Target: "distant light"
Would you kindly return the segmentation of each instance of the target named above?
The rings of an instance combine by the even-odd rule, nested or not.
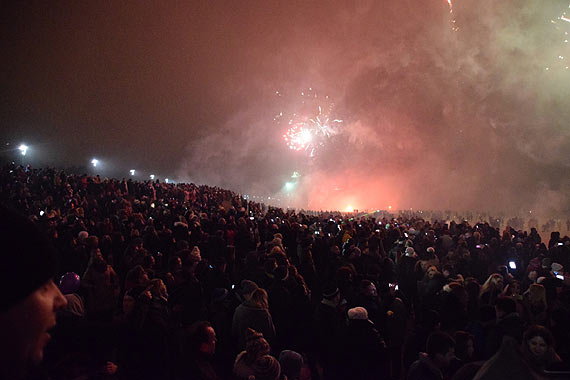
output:
[[[292,182],[286,182],[285,185],[285,190],[288,191],[292,191],[295,186],[296,185]]]
[[[300,177],[300,173],[298,171],[294,171],[291,177],[292,178],[298,178]]]
[[[167,178],[165,178],[165,183],[169,183],[169,179]]]
[[[155,179],[155,175],[153,174],[152,174],[149,176],[151,180],[154,180]]]
[[[91,160],[91,165],[92,163],[93,167],[97,167],[97,166],[99,162],[99,160],[98,160],[94,158],[94,159]]]
[[[136,169],[131,169],[130,172],[131,176],[134,176],[136,171],[134,170]]]
[[[390,209],[391,211],[392,207],[391,204],[390,206],[389,204],[388,209]]]
[[[27,145],[23,144],[21,144],[18,149],[19,149],[22,155],[25,156],[27,152],[27,151],[29,148]]]
[[[345,210],[347,212],[352,213],[354,210],[354,208],[350,205],[348,205]]]

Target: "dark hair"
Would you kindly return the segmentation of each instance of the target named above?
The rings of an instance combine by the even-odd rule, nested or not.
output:
[[[455,332],[454,337],[456,344],[455,348],[456,356],[460,359],[465,361],[470,359],[467,353],[467,343],[470,339],[474,343],[474,336],[467,332],[459,330]]]
[[[187,331],[187,338],[186,342],[188,350],[192,353],[198,352],[202,344],[208,342],[209,337],[208,334],[208,329],[212,325],[207,321],[197,321],[190,326]]]
[[[451,336],[444,332],[436,331],[429,336],[426,345],[427,353],[430,358],[434,358],[436,354],[440,354],[445,355],[451,349],[455,347],[455,341]]]
[[[506,314],[508,314],[516,312],[516,303],[512,298],[508,297],[501,296],[497,298],[495,302],[495,306]]]
[[[543,338],[546,344],[553,347],[554,339],[552,333],[546,327],[539,325],[532,325],[525,331],[523,337],[523,341],[526,342],[534,337],[538,336]]]

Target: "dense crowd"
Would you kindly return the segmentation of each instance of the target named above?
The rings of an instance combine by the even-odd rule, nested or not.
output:
[[[570,357],[570,281],[565,270],[570,267],[570,239],[554,232],[544,241],[535,227],[528,232],[508,226],[503,231],[487,220],[474,224],[425,218],[418,214],[385,216],[381,218],[324,213],[311,215],[263,206],[235,193],[215,187],[112,179],[66,173],[59,170],[7,165],[0,170],[0,200],[27,217],[47,235],[57,254],[57,283],[67,302],[61,305],[40,372],[52,379],[441,379],[494,379],[517,375],[525,379],[565,377]]]

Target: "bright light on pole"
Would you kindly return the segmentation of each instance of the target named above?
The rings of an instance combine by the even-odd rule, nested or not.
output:
[[[151,180],[154,180],[155,179],[155,175],[153,174],[151,174],[150,177]]]
[[[94,157],[91,161],[91,165],[92,163],[93,167],[97,167],[98,163],[99,165],[99,160],[98,160],[95,158]]]
[[[130,175],[133,176],[134,176],[136,171],[134,170],[136,169],[131,169],[130,171]]]
[[[169,183],[169,179],[167,178],[165,178],[165,183],[169,184],[167,183]]]
[[[23,144],[21,144],[18,148],[18,149],[21,153],[21,155],[25,156],[29,148],[27,145]]]

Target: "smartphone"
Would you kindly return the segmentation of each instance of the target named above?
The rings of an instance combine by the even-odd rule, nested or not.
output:
[[[561,242],[560,242],[556,245],[561,246],[565,244]]]
[[[232,284],[231,288],[232,290],[235,289],[235,284]]]
[[[252,216],[248,219],[253,220],[254,220],[254,217]]]
[[[514,270],[514,269],[518,268],[516,266],[516,263],[513,261],[509,261],[509,268]]]
[[[319,231],[314,231],[316,232],[313,234],[318,235],[321,233]]]
[[[380,232],[380,230],[378,229],[376,229],[375,232]]]
[[[42,209],[39,213],[40,216],[43,216],[45,213]]]
[[[404,235],[407,239],[409,237],[408,233],[405,232]]]
[[[564,280],[564,278],[565,280],[564,275],[561,275],[557,274],[556,277],[557,278],[561,280]]]

